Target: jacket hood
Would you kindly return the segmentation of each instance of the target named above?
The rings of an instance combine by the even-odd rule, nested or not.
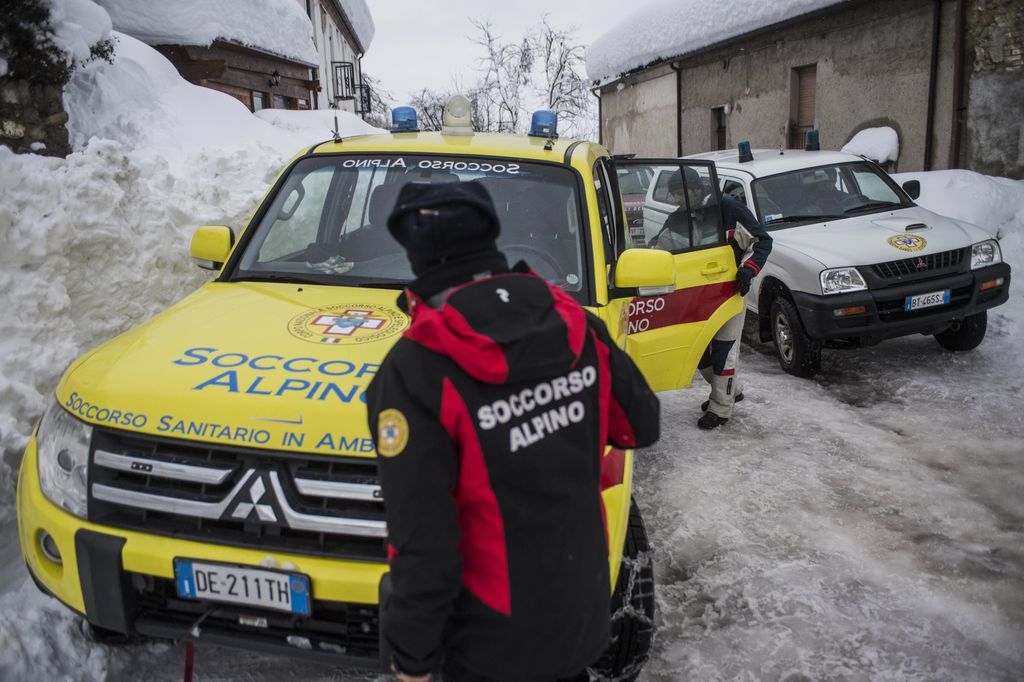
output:
[[[410,289],[405,293],[413,323],[405,333],[406,338],[431,350],[447,356],[474,379],[491,384],[514,383],[565,372],[575,365],[583,349],[587,327],[585,312],[571,297],[534,274],[518,269],[467,282],[450,290],[439,307],[429,305]]]

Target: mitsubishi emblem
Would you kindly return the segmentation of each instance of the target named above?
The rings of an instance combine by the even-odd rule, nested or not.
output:
[[[248,494],[251,501],[240,501],[231,516],[241,519],[247,519],[250,515],[253,509],[255,509],[260,520],[265,521],[276,522],[277,518],[272,506],[268,504],[260,504],[260,501],[266,493],[266,489],[262,476],[258,476],[249,488]]]
[[[928,266],[924,259],[919,257],[914,267],[919,271],[926,270]]]

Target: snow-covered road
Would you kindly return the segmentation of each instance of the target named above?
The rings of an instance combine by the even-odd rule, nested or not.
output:
[[[659,627],[655,653],[641,680],[1017,680],[1024,669],[1024,418],[1020,397],[1024,384],[1011,317],[996,311],[987,341],[975,352],[952,356],[927,337],[902,338],[868,350],[826,353],[822,374],[812,381],[784,375],[772,357],[745,347],[746,397],[733,420],[721,432],[700,432],[694,427],[705,392],[699,378],[690,388],[663,395],[664,440],[638,457],[636,495],[646,517],[655,550]],[[163,643],[111,648],[87,644],[66,611],[36,594],[17,557],[13,519],[8,518],[0,535],[0,635],[10,673],[34,670],[49,679],[180,680],[183,649]],[[340,670],[198,645],[196,670],[201,680],[372,680]]]

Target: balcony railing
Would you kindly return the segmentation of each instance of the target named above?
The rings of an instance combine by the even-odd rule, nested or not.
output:
[[[354,99],[356,86],[354,66],[351,62],[332,62],[334,82],[334,95],[335,99]]]

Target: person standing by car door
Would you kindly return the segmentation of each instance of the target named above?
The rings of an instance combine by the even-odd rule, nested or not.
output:
[[[521,264],[511,269],[495,246],[500,228],[487,190],[475,181],[431,186],[413,183],[403,187],[388,222],[389,231],[406,250],[416,278],[400,298],[413,323],[387,356],[367,391],[369,424],[376,445],[388,524],[391,592],[385,600],[382,633],[398,680],[423,681],[441,668],[446,682],[465,680],[551,681],[576,677],[598,659],[610,641],[610,576],[599,475],[606,444],[627,448],[651,445],[659,436],[659,402],[630,358],[615,345],[603,323]]]
[[[723,325],[712,340],[698,364],[698,369],[711,388],[709,399],[702,404],[701,409],[703,413],[697,423],[698,428],[705,430],[717,429],[731,418],[735,402],[741,401],[744,397],[737,375],[739,349],[746,311],[745,305],[742,310]],[[737,268],[736,280],[738,293],[745,297],[750,289],[752,280],[763,268],[772,250],[772,237],[745,205],[728,195],[723,195],[721,199],[721,212],[727,240],[735,253]]]
[[[650,248],[677,251],[700,245],[710,238],[718,241],[719,211],[713,200],[714,194],[694,168],[685,167],[672,173],[667,182],[668,200],[680,207],[667,217],[662,228],[649,242]],[[744,397],[736,375],[740,340],[745,316],[745,307],[717,332],[698,363],[698,369],[711,388],[710,398],[700,406],[703,413],[696,424],[703,430],[717,429],[731,418],[735,403]],[[720,217],[726,229],[726,238],[735,253],[737,268],[736,280],[738,292],[745,297],[750,288],[751,281],[762,269],[772,249],[772,237],[747,208],[731,196],[721,196]]]

